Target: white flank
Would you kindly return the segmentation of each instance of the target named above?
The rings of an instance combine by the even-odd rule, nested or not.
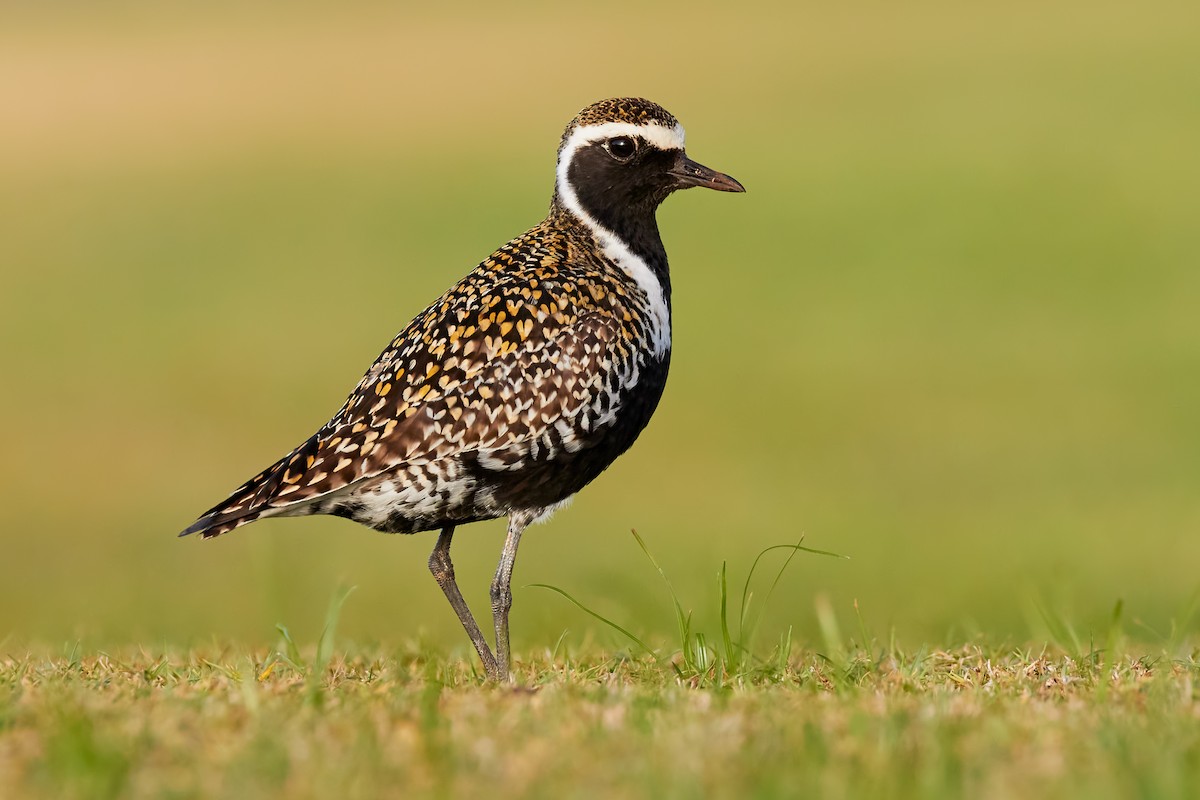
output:
[[[539,524],[547,522],[556,512],[564,509],[570,505],[574,499],[574,495],[570,495],[564,499],[552,505],[545,507],[538,516],[531,520],[529,524]]]
[[[457,474],[447,475],[435,470],[423,473],[426,482],[405,484],[399,481],[385,480],[373,487],[354,494],[354,501],[362,506],[358,520],[374,526],[384,524],[393,513],[398,512],[410,517],[435,517],[445,509],[458,507],[474,487],[474,480]],[[412,477],[415,471],[409,466],[408,477]],[[441,496],[448,490],[448,497]]]
[[[668,352],[671,344],[670,315],[662,285],[645,261],[634,253],[615,233],[602,225],[583,209],[568,179],[569,166],[576,151],[581,147],[594,142],[619,136],[638,137],[663,150],[682,150],[684,146],[684,130],[680,124],[670,128],[656,124],[635,125],[628,123],[609,122],[596,125],[581,126],[574,131],[561,148],[557,165],[556,186],[559,198],[563,205],[592,231],[604,254],[622,269],[646,295],[650,306],[649,333],[653,353],[660,358]]]

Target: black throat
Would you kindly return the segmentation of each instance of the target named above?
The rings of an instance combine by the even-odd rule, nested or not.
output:
[[[589,161],[580,159],[573,162],[567,174],[577,200],[584,213],[601,226],[621,240],[632,252],[647,264],[661,284],[668,306],[671,298],[671,286],[667,256],[657,224],[656,209],[671,191],[657,188],[622,185],[608,174],[602,178],[589,170]],[[570,214],[556,189],[552,205],[552,213]]]

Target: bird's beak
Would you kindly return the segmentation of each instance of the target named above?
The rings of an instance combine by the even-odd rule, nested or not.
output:
[[[675,189],[682,189],[697,186],[728,192],[745,192],[745,188],[737,180],[726,174],[718,172],[689,159],[686,155],[680,153],[674,165],[668,172],[675,178]]]

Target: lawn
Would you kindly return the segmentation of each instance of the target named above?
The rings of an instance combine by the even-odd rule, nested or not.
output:
[[[516,660],[516,686],[488,685],[474,666],[416,646],[394,650],[352,648],[315,674],[279,661],[267,651],[231,647],[184,650],[127,649],[103,654],[30,654],[0,659],[0,794],[6,797],[595,797],[1052,798],[1191,797],[1200,778],[1200,700],[1194,687],[1200,671],[1195,651],[1174,659],[1158,649],[1143,657],[1135,647],[1112,659],[1100,651],[1077,658],[1052,649],[1003,648],[971,644],[908,653],[889,647],[857,648],[830,657],[803,650],[737,677],[717,671],[680,678],[678,665],[605,652],[535,652]]]

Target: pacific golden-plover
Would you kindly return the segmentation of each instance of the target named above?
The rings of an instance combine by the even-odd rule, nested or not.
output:
[[[607,99],[583,109],[565,130],[558,151],[555,189],[547,218],[491,255],[408,324],[380,355],[333,418],[297,448],[241,486],[182,532],[212,538],[263,517],[333,514],[390,534],[441,531],[428,565],[472,641],[490,679],[507,680],[510,664],[508,624],[512,570],[522,531],[562,506],[630,447],[651,418],[665,387],[671,350],[671,286],[667,259],[655,217],[657,207],[674,191],[696,186],[743,193],[741,183],[687,158],[682,127],[664,108],[641,98]],[[508,516],[508,532],[491,590],[496,642],[493,654],[456,585],[449,549],[456,525]]]

